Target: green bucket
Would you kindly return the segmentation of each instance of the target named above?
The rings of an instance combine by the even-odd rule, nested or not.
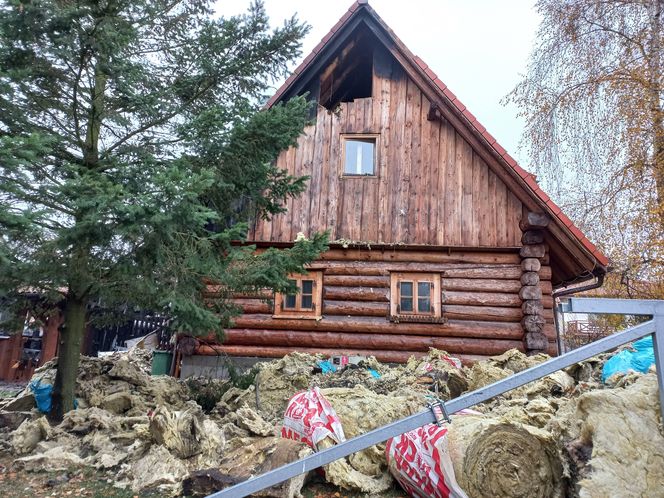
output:
[[[153,352],[152,369],[151,371],[152,375],[168,375],[170,372],[170,368],[172,360],[172,353],[168,351],[163,351],[155,350]]]

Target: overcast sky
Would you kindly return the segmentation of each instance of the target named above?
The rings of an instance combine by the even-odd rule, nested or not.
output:
[[[500,101],[515,86],[526,69],[527,59],[533,45],[539,18],[533,6],[535,0],[369,0],[370,4],[414,54],[418,55],[428,64],[501,144],[525,167],[529,169],[524,157],[517,149],[524,123],[517,117],[517,108],[501,106]],[[311,25],[311,31],[303,42],[303,59],[352,4],[352,0],[264,0],[271,22],[275,25],[294,14]],[[250,0],[218,0],[217,12],[224,16],[241,13],[249,4]]]

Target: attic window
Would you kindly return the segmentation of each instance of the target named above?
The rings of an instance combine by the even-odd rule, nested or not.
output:
[[[343,158],[344,163],[343,172],[344,176],[376,176],[376,151],[377,135],[342,135],[344,151]]]

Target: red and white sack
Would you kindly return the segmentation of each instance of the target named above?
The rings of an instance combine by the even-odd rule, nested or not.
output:
[[[447,434],[447,428],[433,424],[429,424],[391,439],[386,444],[386,457],[390,472],[406,492],[415,498],[468,498],[456,481],[453,468],[448,449]]]
[[[346,440],[341,423],[335,411],[329,402],[320,391],[318,387],[314,387],[312,390],[300,392],[290,399],[285,412],[283,426],[281,432],[282,437],[304,442],[317,451],[317,444],[328,436],[338,444]]]

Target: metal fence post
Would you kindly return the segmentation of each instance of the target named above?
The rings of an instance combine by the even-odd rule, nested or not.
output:
[[[658,381],[658,390],[660,405],[660,414],[664,424],[664,315],[657,314],[653,316],[655,323],[655,333],[652,334],[654,355],[655,359],[656,373]]]

